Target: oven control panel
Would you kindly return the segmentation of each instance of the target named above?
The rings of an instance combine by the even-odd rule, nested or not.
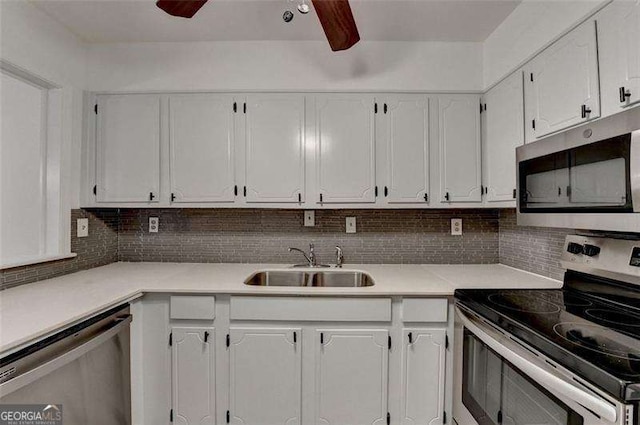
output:
[[[636,240],[617,239],[606,237],[568,235],[565,240],[564,248],[561,259],[563,267],[574,270],[622,279],[622,275],[633,276],[632,280],[640,284],[640,242]]]

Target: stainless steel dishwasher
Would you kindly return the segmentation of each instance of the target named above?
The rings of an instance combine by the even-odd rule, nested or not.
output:
[[[43,340],[0,359],[0,404],[5,405],[29,404],[62,405],[62,422],[66,425],[86,425],[90,424],[111,425],[127,425],[131,423],[130,392],[130,326],[131,318],[128,305],[122,305],[59,332]]]

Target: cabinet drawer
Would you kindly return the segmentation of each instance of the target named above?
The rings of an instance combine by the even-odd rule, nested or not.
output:
[[[170,296],[170,318],[173,319],[209,320],[213,320],[215,317],[215,296]]]
[[[291,321],[370,321],[387,322],[391,320],[391,299],[387,298],[358,299],[346,298],[311,298],[289,297],[250,297],[231,297],[230,304],[230,320],[258,320]]]
[[[403,322],[446,322],[448,315],[448,304],[447,299],[440,299],[428,298],[424,299],[418,298],[408,298],[403,299],[402,318]]]

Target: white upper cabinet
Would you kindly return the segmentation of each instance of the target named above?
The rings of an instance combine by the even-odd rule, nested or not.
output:
[[[598,41],[600,65],[602,111],[604,116],[613,114],[630,105],[637,104],[640,100],[640,0],[616,0],[603,9],[596,17],[598,28]]]
[[[483,114],[483,171],[487,202],[508,201],[515,201],[516,177],[516,148],[524,144],[524,116],[523,93],[523,77],[521,72],[516,72],[488,91],[483,100],[484,109]]]
[[[475,95],[448,95],[439,97],[439,134],[441,202],[480,202],[482,197],[481,190],[481,154],[479,96]]]
[[[191,94],[187,95],[172,95],[169,99],[169,109],[171,202],[233,202],[235,198],[234,193],[235,180],[234,165],[234,146],[235,134],[232,96],[211,94]]]
[[[316,131],[317,203],[375,203],[375,126],[374,97],[369,95],[353,94],[331,94],[329,95],[318,95],[316,99]]]
[[[317,343],[315,385],[315,425],[382,425],[387,423],[388,363],[388,330],[316,330]]]
[[[589,20],[563,37],[541,53],[525,66],[525,108],[527,120],[527,142],[546,135],[595,118],[600,116],[598,64],[595,21]]]
[[[301,328],[230,328],[230,400],[229,423],[247,425],[295,425],[301,423]]]
[[[382,111],[378,111],[377,118],[379,122],[379,141],[377,145],[382,150],[378,153],[384,165],[381,171],[384,175],[380,182],[384,182],[383,195],[388,204],[415,203],[424,204],[428,202],[429,190],[429,98],[424,95],[399,95],[386,97],[382,106]]]
[[[172,327],[172,405],[173,423],[184,425],[212,425],[216,424],[215,415],[215,360],[213,344],[214,338],[214,328],[207,328]]]
[[[437,425],[444,424],[445,374],[445,343],[446,331],[442,329],[403,329],[401,412],[401,424],[406,425],[413,425],[422,424]]]
[[[160,166],[161,100],[160,95],[106,95],[97,97],[97,123],[96,196],[97,202],[157,202],[159,198]]]
[[[305,99],[303,95],[289,94],[248,95],[246,104],[245,163],[246,202],[265,203],[300,202],[304,201],[305,185]]]

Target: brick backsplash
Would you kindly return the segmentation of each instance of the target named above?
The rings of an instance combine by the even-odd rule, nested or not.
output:
[[[0,271],[0,290],[19,285],[59,276],[74,272],[107,264],[117,261],[118,255],[118,239],[117,232],[119,219],[117,210],[87,210],[73,209],[71,213],[71,252],[78,254],[73,258],[5,269]],[[76,238],[76,222],[77,218],[89,218],[89,236],[84,238]]]
[[[300,254],[287,252],[287,247],[298,247],[307,251],[309,243],[314,243],[319,261],[327,263],[334,262],[334,248],[337,244],[343,248],[346,263],[498,263],[498,210],[316,210],[315,227],[304,227],[302,210],[232,209],[130,209],[120,211],[119,256],[120,261],[222,262],[296,263],[304,260]],[[450,236],[450,220],[454,217],[463,218],[464,236]],[[345,234],[345,217],[356,217],[357,234]],[[160,218],[159,233],[148,233],[148,218],[155,215]]]
[[[500,210],[499,227],[499,255],[500,263],[556,279],[562,280],[564,270],[560,263],[560,259],[566,235],[576,233],[570,229],[560,229],[536,227],[516,226],[516,211],[512,209]]]
[[[79,255],[75,258],[7,269],[0,271],[0,290],[118,261],[199,262],[233,262],[294,263],[303,262],[302,255],[286,251],[291,246],[307,250],[309,242],[315,244],[319,262],[334,263],[334,247],[339,244],[344,250],[346,263],[432,263],[449,264],[472,263],[476,264],[501,263],[561,280],[563,272],[559,260],[564,239],[572,230],[516,226],[515,210],[472,209],[466,210],[316,210],[316,227],[304,227],[302,210],[245,209],[99,209],[95,210],[71,210],[71,250]],[[75,219],[89,217],[89,238],[76,238]],[[463,236],[450,236],[450,218],[463,218]],[[357,234],[345,234],[345,216],[357,218]],[[160,217],[159,233],[148,233],[149,216]]]

